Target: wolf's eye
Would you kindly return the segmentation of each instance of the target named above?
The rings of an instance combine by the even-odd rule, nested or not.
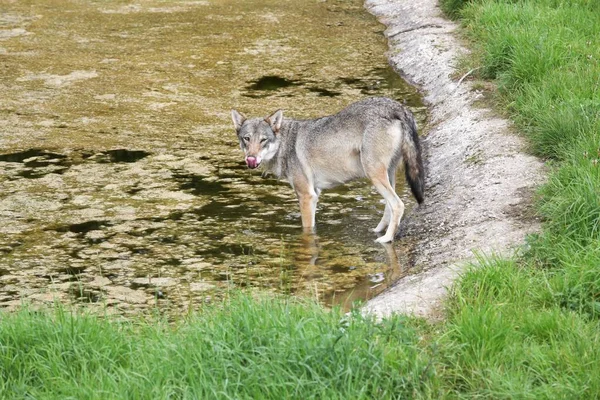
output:
[[[245,136],[247,137],[243,137],[243,139],[245,142],[249,142],[250,138],[251,137]]]
[[[264,138],[260,140],[260,143],[263,144],[268,140],[265,138]]]

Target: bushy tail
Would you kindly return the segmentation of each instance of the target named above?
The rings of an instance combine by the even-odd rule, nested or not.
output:
[[[409,111],[407,114],[407,120],[404,122],[408,125],[409,131],[407,136],[403,142],[402,149],[402,157],[404,161],[406,179],[410,186],[412,192],[418,203],[421,204],[424,200],[424,187],[425,173],[422,159],[421,148],[416,125],[414,118]]]

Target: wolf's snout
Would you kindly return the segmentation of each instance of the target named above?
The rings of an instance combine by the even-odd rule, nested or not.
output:
[[[247,157],[246,160],[247,166],[252,169],[257,168],[259,163],[258,164],[258,160],[254,157]]]

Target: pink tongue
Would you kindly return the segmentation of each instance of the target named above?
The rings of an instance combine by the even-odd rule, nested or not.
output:
[[[255,157],[249,157],[245,159],[249,168],[256,168],[257,166],[257,161]]]

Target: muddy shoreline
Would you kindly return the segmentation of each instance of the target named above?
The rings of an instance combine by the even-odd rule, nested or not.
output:
[[[404,225],[404,234],[417,242],[412,255],[415,269],[424,272],[403,278],[391,288],[368,302],[364,309],[382,317],[396,311],[423,316],[435,314],[448,288],[468,262],[474,260],[474,252],[486,254],[510,254],[522,243],[525,236],[540,227],[531,209],[531,198],[535,189],[544,179],[543,162],[526,153],[526,143],[512,128],[510,122],[481,105],[484,94],[466,79],[461,82],[456,76],[456,61],[467,51],[458,40],[456,24],[444,18],[436,0],[411,1],[407,0],[366,0],[365,7],[387,27],[385,32],[389,45],[389,62],[402,76],[421,90],[429,107],[429,118],[423,142],[428,166],[425,203],[408,216]]]

